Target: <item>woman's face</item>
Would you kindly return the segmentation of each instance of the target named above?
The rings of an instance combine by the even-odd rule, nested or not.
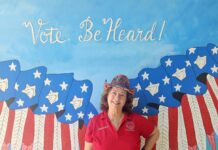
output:
[[[112,87],[112,88],[108,94],[108,98],[107,96],[108,101],[108,105],[109,109],[112,108],[121,109],[121,111],[124,105],[125,105],[127,96],[127,92],[123,89],[118,87]]]

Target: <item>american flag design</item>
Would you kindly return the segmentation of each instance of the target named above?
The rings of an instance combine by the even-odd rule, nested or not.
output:
[[[39,150],[43,149],[48,150],[80,150],[84,149],[84,137],[87,125],[92,117],[98,113],[95,106],[90,101],[94,88],[91,81],[87,79],[79,80],[75,79],[73,73],[55,74],[47,74],[47,68],[43,66],[38,67],[28,70],[22,71],[18,60],[9,60],[0,62],[0,147],[4,150],[15,150],[19,149],[30,150]],[[193,47],[188,49],[185,55],[180,55],[164,56],[160,61],[160,65],[156,68],[144,68],[138,72],[138,76],[134,78],[130,79],[130,86],[135,89],[133,104],[133,111],[143,115],[157,125],[160,131],[160,137],[156,144],[154,149],[161,150],[198,150],[196,149],[204,150],[208,148],[216,150],[218,145],[218,66],[218,47],[212,43],[204,47]]]

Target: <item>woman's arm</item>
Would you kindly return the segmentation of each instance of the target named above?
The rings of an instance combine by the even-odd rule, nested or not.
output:
[[[147,139],[146,139],[144,147],[141,149],[146,150],[151,150],[157,141],[159,137],[159,133],[160,134],[158,129],[156,126],[153,131]]]
[[[92,150],[93,145],[92,147],[92,145],[93,144],[85,141],[85,146],[84,150]]]

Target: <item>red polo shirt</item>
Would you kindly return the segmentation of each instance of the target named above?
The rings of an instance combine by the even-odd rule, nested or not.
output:
[[[87,128],[85,137],[85,141],[89,142],[93,144],[93,150],[123,150],[121,149],[130,150],[139,150],[140,148],[140,136],[142,136],[146,138],[151,134],[154,128],[154,125],[141,115],[134,113],[128,115],[126,114],[123,119],[119,129],[116,132],[116,130],[109,120],[107,113],[108,112],[103,112],[93,117],[93,118],[89,123]]]

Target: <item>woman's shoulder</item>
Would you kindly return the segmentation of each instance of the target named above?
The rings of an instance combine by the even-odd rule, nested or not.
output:
[[[147,119],[147,117],[137,113],[132,112],[132,113],[128,115],[130,117],[136,119]]]
[[[105,117],[105,112],[102,112],[94,116],[91,120],[94,121],[99,120]]]

